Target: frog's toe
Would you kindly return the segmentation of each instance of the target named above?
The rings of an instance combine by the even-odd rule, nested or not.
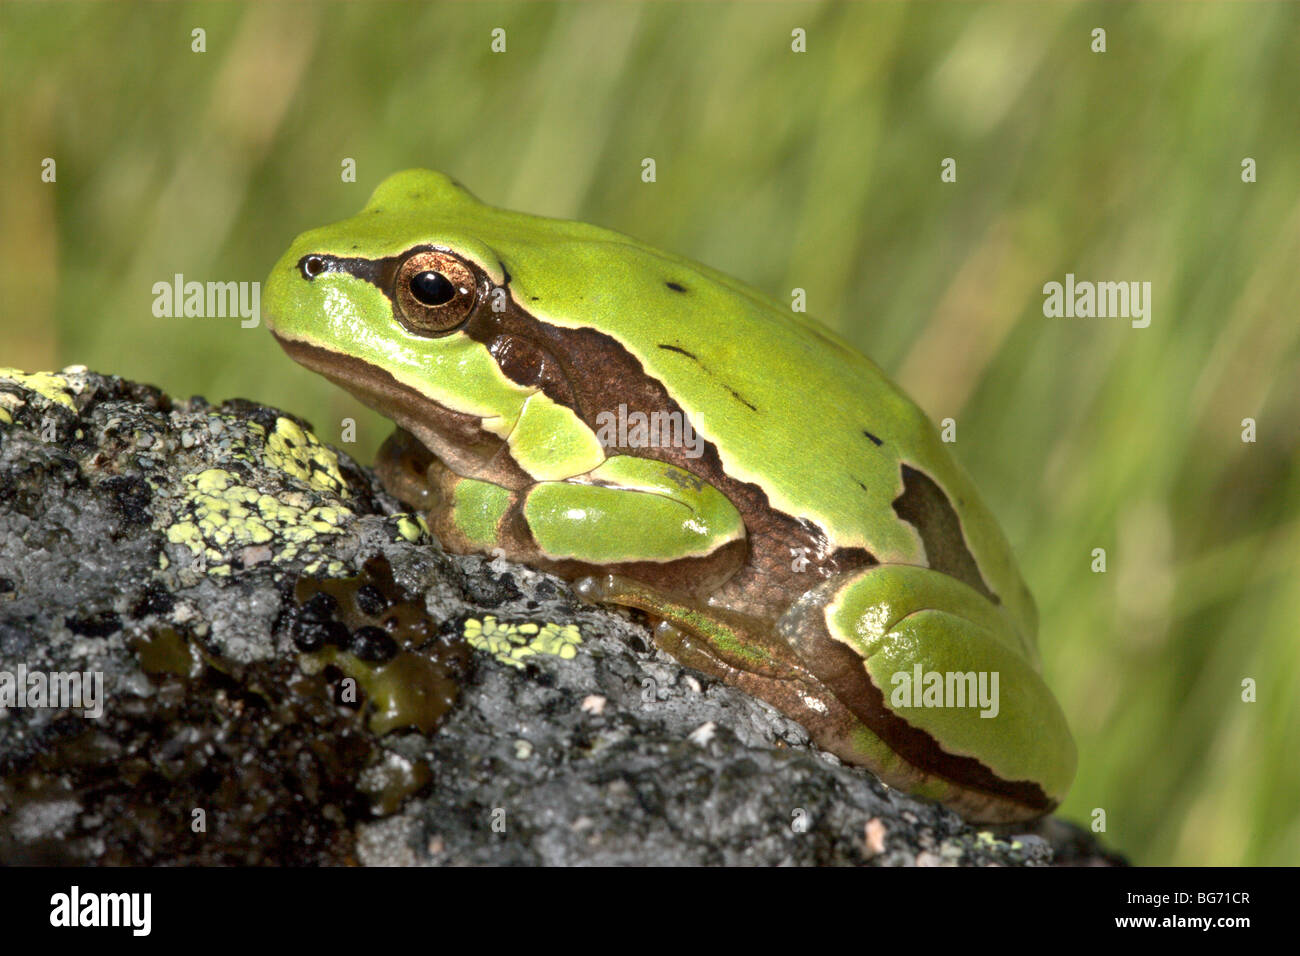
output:
[[[574,580],[572,586],[574,591],[581,599],[590,603],[616,603],[616,596],[619,592],[616,577],[610,573],[605,575],[590,575],[581,577]]]

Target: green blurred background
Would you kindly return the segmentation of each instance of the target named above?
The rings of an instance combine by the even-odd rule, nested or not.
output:
[[[1300,863],[1300,769],[1297,709],[1300,602],[1300,347],[1300,56],[1300,6],[1282,4],[874,5],[758,4],[256,4],[5,5],[0,11],[0,364],[38,370],[76,363],[156,384],[179,396],[247,397],[304,415],[332,442],[345,415],[362,423],[352,454],[368,462],[388,426],[324,381],[288,361],[263,329],[241,329],[236,319],[155,319],[151,286],[178,273],[195,280],[261,280],[296,232],[351,215],[385,174],[413,165],[445,169],[490,203],[610,226],[734,274],[783,299],[802,286],[811,312],[861,346],[932,414],[959,421],[957,450],[1013,541],[1041,609],[1044,666],[1079,739],[1080,773],[1062,815],[1088,825],[1104,809],[1107,841],[1139,863]],[[1082,279],[1151,281],[1154,319],[1146,330],[1115,319],[1045,319],[1041,286],[1070,272]],[[58,184],[40,182],[42,158],[57,159]],[[942,158],[957,159],[957,183],[940,183]],[[507,53],[489,52],[493,27],[506,28]],[[1242,183],[1242,158],[1258,161],[1258,183]],[[642,158],[657,160],[658,182],[641,182]],[[1107,53],[1089,51],[1095,27],[1107,29]],[[190,52],[193,28],[206,29],[207,53]],[[1092,573],[1092,549],[1107,549],[1107,573]],[[792,29],[807,30],[807,53],[791,52]],[[1242,679],[1258,681],[1258,702],[1242,702]],[[1241,441],[1245,417],[1258,420],[1258,442]],[[356,159],[357,183],[341,182],[343,159]]]

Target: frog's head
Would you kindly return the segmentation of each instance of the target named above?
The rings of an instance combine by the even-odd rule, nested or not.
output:
[[[521,242],[545,242],[567,225],[486,207],[450,177],[424,169],[390,175],[376,190],[358,216],[299,235],[273,269],[263,296],[266,324],[293,359],[337,383],[420,438],[444,460],[464,462],[467,454],[478,460],[493,454],[513,423],[534,389],[504,374],[491,318],[509,305],[507,253]]]
[[[491,211],[446,175],[429,171],[414,170],[392,175],[377,188],[362,211],[352,218],[300,234],[275,266],[264,291],[268,326],[287,349],[316,348],[386,368],[402,365],[407,353],[420,352],[422,366],[429,353],[455,352],[458,334],[492,287],[502,281],[502,267],[490,247],[479,238],[478,222]]]

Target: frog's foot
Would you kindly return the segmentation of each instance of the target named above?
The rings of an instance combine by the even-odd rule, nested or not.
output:
[[[404,429],[398,428],[389,436],[381,447],[376,457],[374,468],[386,491],[419,512],[426,512],[437,503],[437,483],[431,480],[427,471],[438,462],[426,447]]]
[[[1075,748],[1061,709],[1024,652],[1026,641],[1003,609],[958,580],[922,566],[879,565],[833,578],[805,595],[779,621],[776,629],[816,678],[855,719],[848,733],[819,738],[820,744],[848,761],[868,766],[888,784],[947,803],[974,822],[1006,822],[1031,819],[1053,810],[1068,789],[1075,769]]]

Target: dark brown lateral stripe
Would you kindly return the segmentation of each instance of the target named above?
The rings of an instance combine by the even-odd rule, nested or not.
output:
[[[375,259],[356,257],[341,257],[322,253],[303,255],[298,267],[308,281],[330,272],[344,273],[374,284],[386,296],[391,298],[394,278],[398,267],[408,254]],[[316,258],[326,263],[326,270],[316,276],[309,276],[302,265],[308,258]]]
[[[929,567],[965,583],[997,605],[1001,600],[985,584],[977,564],[965,542],[960,519],[942,488],[924,473],[903,463],[901,470],[905,490],[891,505],[898,516],[914,526],[921,537]]]

